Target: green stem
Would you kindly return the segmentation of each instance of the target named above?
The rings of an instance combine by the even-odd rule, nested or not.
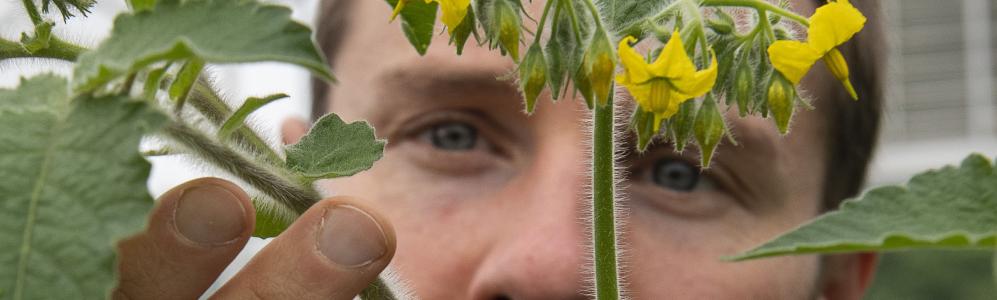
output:
[[[87,49],[77,45],[69,43],[55,37],[51,37],[48,48],[41,49],[32,53],[27,51],[20,43],[4,39],[0,39],[0,61],[12,58],[48,58],[59,59],[69,61],[75,61],[81,53],[85,52]]]
[[[190,105],[202,113],[202,115],[216,126],[221,126],[233,113],[232,109],[223,101],[206,80],[198,79],[194,85],[188,99]],[[250,127],[243,125],[234,131],[230,138],[250,152],[271,164],[278,167],[283,167],[284,161],[280,155]]]
[[[592,1],[593,0],[584,0],[583,2],[585,3],[587,8],[589,9],[591,13],[598,30],[600,31],[604,31],[604,29],[600,15],[600,14],[597,8]]]
[[[538,26],[534,35],[535,39],[533,44],[540,43],[541,38],[542,34],[548,15],[550,9],[553,3],[558,1],[552,0],[548,0],[545,4]]]
[[[611,93],[607,105],[595,105],[593,140],[594,138],[592,175],[593,181],[593,233],[596,300],[615,300],[620,298],[618,279],[618,268],[616,251],[617,245],[616,236],[614,190],[615,141],[613,135],[614,128],[613,97]]]
[[[195,154],[206,161],[240,178],[279,203],[288,207],[299,214],[303,213],[313,204],[322,198],[312,187],[299,185],[295,180],[291,180],[289,176],[275,173],[269,166],[263,166],[247,158],[233,149],[212,139],[206,135],[180,122],[172,122],[163,129],[164,134],[180,144],[185,145],[188,152]]]
[[[29,17],[34,25],[37,25],[44,22],[37,8],[33,2],[33,0],[22,0],[23,5]]]
[[[570,19],[575,39],[579,45],[582,41],[581,32],[576,15],[575,10],[574,4],[569,1],[563,0],[558,0],[559,4],[564,6],[564,7],[568,12]]]
[[[702,0],[700,5],[707,6],[728,6],[749,7],[761,11],[768,11],[791,19],[809,28],[809,20],[806,18],[769,2],[762,0]]]

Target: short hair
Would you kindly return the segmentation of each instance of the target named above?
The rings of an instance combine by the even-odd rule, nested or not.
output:
[[[858,0],[853,3],[869,20],[862,31],[849,42],[839,48],[847,60],[859,101],[853,101],[848,93],[842,88],[824,89],[825,94],[819,96],[817,105],[829,112],[824,115],[826,131],[826,171],[824,175],[822,194],[822,212],[838,206],[844,199],[856,196],[861,190],[866,180],[867,170],[875,149],[878,137],[883,104],[884,40],[879,1],[869,0]],[[348,12],[354,1],[332,0],[321,0],[316,23],[316,41],[332,65],[350,22]],[[314,78],[312,88],[313,93],[312,116],[316,119],[327,112],[329,87],[327,83]],[[818,6],[827,3],[822,0],[815,0]]]

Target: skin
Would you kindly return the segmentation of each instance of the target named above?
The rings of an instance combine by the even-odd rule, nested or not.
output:
[[[424,299],[583,299],[589,295],[588,188],[588,113],[579,99],[564,99],[552,104],[544,93],[533,116],[526,116],[514,83],[494,79],[511,71],[510,59],[469,42],[462,57],[456,57],[445,36],[438,37],[423,58],[413,52],[396,24],[384,21],[391,8],[378,1],[356,2],[343,48],[333,62],[340,82],[330,91],[331,110],[347,120],[368,120],[388,142],[384,158],[370,170],[348,178],[321,182],[328,194],[358,196],[322,200],[252,260],[215,298],[350,299],[389,263],[415,294]],[[735,263],[723,262],[718,258],[743,251],[818,215],[825,164],[823,121],[819,111],[797,113],[791,135],[780,137],[770,119],[729,117],[739,146],[723,141],[710,169],[703,171],[699,184],[691,192],[665,187],[651,179],[654,167],[670,160],[699,165],[695,148],[680,154],[661,142],[644,154],[629,153],[620,159],[625,179],[621,193],[624,288],[632,299],[860,299],[871,278],[876,258],[871,254],[783,257]],[[252,229],[254,215],[247,196],[233,184],[216,178],[191,181],[163,195],[150,217],[149,230],[121,242],[121,282],[115,298],[189,298],[200,294],[243,247]],[[455,122],[476,128],[477,138],[470,150],[442,150],[428,135],[434,126]],[[376,226],[331,226],[323,217],[334,207],[359,208]],[[219,222],[203,223],[176,212],[177,202],[205,206]],[[291,119],[283,127],[284,141],[292,144],[306,132],[308,125]],[[803,81],[817,95],[833,82],[823,69]],[[230,193],[186,193],[200,186],[217,186]],[[325,254],[329,247],[335,256],[363,264],[345,266]],[[361,236],[365,242],[335,242],[342,236]],[[210,209],[219,203],[234,203],[239,209]],[[213,201],[186,201],[193,196]]]

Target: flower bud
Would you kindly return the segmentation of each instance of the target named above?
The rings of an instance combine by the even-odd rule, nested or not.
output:
[[[600,29],[595,32],[590,45],[585,55],[583,63],[583,68],[587,70],[593,96],[599,105],[606,105],[612,86],[613,78],[615,71],[615,54],[612,45],[606,32]]]
[[[776,72],[773,72],[768,86],[766,97],[769,109],[781,134],[786,134],[788,131],[788,127],[795,108],[794,104],[795,96],[795,88],[784,76]]]
[[[507,51],[514,60],[520,60],[518,55],[520,36],[521,24],[521,20],[518,9],[514,8],[512,4],[508,1],[500,0],[496,0],[495,7],[495,16],[498,26],[499,41],[505,51]]]
[[[849,72],[847,64],[842,54],[837,48],[832,48],[823,58],[823,59],[829,70],[839,82],[840,80],[853,99],[857,100],[857,94],[849,80]]]
[[[521,91],[523,92],[526,103],[526,109],[527,113],[533,113],[537,98],[547,82],[546,73],[547,68],[543,52],[538,44],[533,44],[528,50],[525,57],[519,66],[519,82]]]
[[[709,18],[706,23],[709,28],[715,32],[719,34],[731,34],[734,30],[734,21],[732,17],[726,13],[721,10],[717,10],[716,18]]]
[[[694,136],[700,149],[701,167],[705,169],[709,167],[712,156],[719,142],[726,132],[724,120],[718,109],[712,94],[708,94],[700,108],[695,119],[694,130]]]

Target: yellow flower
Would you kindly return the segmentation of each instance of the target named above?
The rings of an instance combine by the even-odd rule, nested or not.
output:
[[[713,88],[717,75],[717,63],[716,56],[711,54],[712,60],[710,65],[707,69],[698,71],[686,52],[677,30],[672,35],[655,61],[650,64],[630,46],[630,42],[635,42],[636,38],[629,36],[619,42],[619,53],[624,72],[617,75],[616,81],[625,87],[644,110],[654,113],[655,117],[654,133],[658,131],[661,121],[670,117],[677,112],[680,104],[692,98],[699,97]]]
[[[818,59],[823,59],[828,68],[832,73],[847,89],[853,99],[857,99],[857,95],[849,80],[848,67],[843,57],[836,47],[842,44],[862,29],[867,19],[847,0],[839,0],[827,4],[817,9],[811,18],[806,42],[783,40],[777,41],[769,46],[768,53],[774,67],[791,82],[796,85]]]
[[[447,28],[448,32],[452,34],[454,29],[462,22],[467,12],[471,0],[425,0],[425,3],[438,2],[442,13],[441,21]],[[408,0],[399,0],[395,7],[390,19],[392,22],[402,10]]]

